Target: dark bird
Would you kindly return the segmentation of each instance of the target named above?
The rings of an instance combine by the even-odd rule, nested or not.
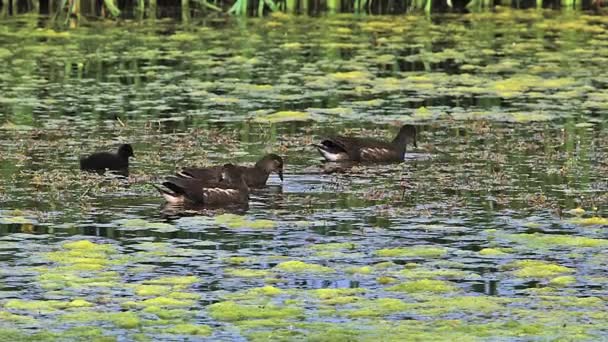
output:
[[[168,177],[162,184],[163,187],[154,185],[169,204],[178,205],[190,205],[210,207],[220,207],[234,205],[247,205],[249,198],[249,189],[244,178],[244,174],[240,171],[238,167],[231,164],[226,164],[220,168],[220,173],[219,180],[209,180],[193,178],[186,178],[174,176]]]
[[[124,174],[128,174],[129,162],[129,157],[134,157],[133,149],[130,144],[124,144],[119,146],[117,153],[105,152],[98,152],[86,157],[81,157],[80,162],[80,166],[81,170],[99,172],[97,173],[102,173],[106,170],[112,170]]]
[[[242,166],[234,166],[235,170],[243,174],[247,186],[251,188],[259,188],[265,186],[270,173],[275,172],[277,173],[281,181],[283,181],[283,169],[284,163],[282,158],[275,154],[268,154],[263,157],[252,167]],[[189,178],[200,179],[210,181],[217,181],[220,177],[223,167],[221,166],[211,166],[213,167],[201,168],[184,168],[182,171],[178,172],[178,176],[185,178]]]
[[[313,144],[327,161],[336,162],[348,161],[361,162],[398,162],[403,161],[406,150],[406,145],[410,143],[417,148],[416,139],[416,127],[408,124],[401,127],[397,136],[390,142],[369,138],[365,138],[338,136],[329,137],[322,140],[320,144]]]

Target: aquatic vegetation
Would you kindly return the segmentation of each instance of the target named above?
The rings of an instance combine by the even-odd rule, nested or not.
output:
[[[567,267],[540,260],[519,260],[510,263],[504,266],[507,269],[512,269],[515,276],[526,278],[542,278],[551,277],[565,273],[573,272],[572,269]]]
[[[320,265],[306,263],[301,261],[294,260],[290,261],[286,261],[278,264],[272,269],[279,271],[297,273],[331,273],[336,272],[332,268]]]
[[[411,293],[422,292],[443,293],[456,291],[457,287],[453,285],[449,282],[440,280],[424,279],[418,280],[405,282],[386,288],[386,290],[391,291],[404,292]]]
[[[229,214],[223,214],[215,217],[215,222],[220,225],[235,229],[243,228],[254,229],[270,229],[275,228],[277,223],[275,221],[269,220],[260,219],[256,220],[251,220],[239,215]]]
[[[212,304],[208,307],[209,313],[213,318],[222,321],[232,321],[256,319],[266,319],[271,318],[275,319],[296,318],[302,315],[304,311],[300,308],[294,307],[282,307],[271,304],[262,306],[256,305],[242,305],[232,301],[225,301]]]
[[[583,218],[573,218],[568,221],[572,223],[580,225],[587,226],[595,225],[604,226],[608,225],[608,218],[604,218],[595,216],[597,217]]]
[[[411,247],[383,249],[375,251],[375,255],[382,257],[441,257],[447,254],[447,249],[442,247],[418,246]]]

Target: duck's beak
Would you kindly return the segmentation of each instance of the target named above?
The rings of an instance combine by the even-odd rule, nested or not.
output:
[[[283,176],[283,170],[280,170],[277,172],[279,177],[281,181],[282,183],[284,179]]]

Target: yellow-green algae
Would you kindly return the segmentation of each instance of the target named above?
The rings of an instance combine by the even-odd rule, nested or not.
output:
[[[522,278],[544,278],[553,277],[565,273],[570,273],[574,271],[573,269],[563,266],[540,260],[517,260],[519,261],[514,261],[504,266],[504,268],[514,270],[512,274]]]
[[[336,272],[331,268],[314,264],[309,264],[301,261],[293,260],[289,261],[283,262],[275,266],[273,270],[296,273],[329,273]]]
[[[275,228],[277,224],[275,221],[262,219],[252,220],[239,215],[231,214],[223,214],[215,217],[215,222],[219,225],[234,229],[246,228],[251,229],[271,229]]]
[[[284,307],[277,306],[273,304],[261,305],[255,305],[239,304],[233,301],[225,301],[212,304],[208,308],[210,316],[221,321],[235,321],[249,319],[262,319],[275,318],[280,319],[301,317],[304,313],[302,308],[288,306]]]
[[[570,219],[569,222],[580,225],[586,226],[595,225],[599,225],[604,226],[608,225],[608,218],[606,218],[594,216],[595,217],[585,218],[581,218],[579,217]]]
[[[226,269],[224,270],[224,274],[235,277],[250,278],[263,278],[267,276],[272,273],[268,270],[250,269],[248,269],[229,268],[231,269]]]
[[[399,312],[406,311],[410,305],[399,299],[389,298],[379,298],[372,300],[361,300],[356,304],[358,308],[353,310],[345,310],[337,313],[350,317],[370,317],[387,315]]]
[[[195,283],[200,280],[195,276],[165,276],[167,277],[162,277],[154,279],[144,281],[144,283],[149,284],[173,285],[190,285]]]
[[[567,286],[576,283],[576,278],[573,276],[559,276],[550,280],[549,283],[550,286],[559,287]]]
[[[189,318],[194,316],[195,312],[190,310],[182,309],[171,309],[163,308],[156,306],[148,306],[141,311],[148,313],[154,314],[161,319],[169,320],[180,319],[178,320]]]
[[[393,248],[382,249],[375,251],[375,255],[382,257],[426,257],[433,258],[445,256],[447,253],[447,248],[442,247],[418,246],[413,247]]]
[[[83,311],[63,314],[59,318],[60,321],[81,322],[107,321],[112,323],[118,327],[128,329],[133,329],[138,327],[141,325],[141,321],[137,314],[130,312],[103,312],[86,310],[88,311]]]
[[[183,335],[187,335],[208,336],[212,334],[212,330],[209,326],[205,325],[198,325],[186,323],[180,323],[182,324],[177,324],[172,327],[167,328],[162,330],[163,333]]]
[[[446,281],[429,279],[422,279],[398,284],[385,289],[389,291],[394,291],[411,293],[422,292],[443,293],[456,291],[458,288],[451,283]]]
[[[530,234],[514,234],[498,233],[496,237],[501,237],[530,247],[531,248],[547,248],[564,246],[571,247],[579,247],[583,248],[600,247],[608,246],[608,240],[568,235],[557,235],[536,233]]]
[[[504,256],[510,254],[506,251],[509,249],[499,248],[484,248],[479,251],[480,256],[481,255],[486,256]]]
[[[453,269],[431,269],[423,267],[418,267],[415,264],[396,273],[390,273],[393,275],[397,275],[411,279],[423,279],[446,278],[452,278],[461,279],[465,278],[472,279],[481,277],[478,274],[461,270]]]
[[[135,288],[135,293],[140,296],[157,296],[165,294],[170,292],[171,291],[171,287],[169,286],[157,285],[137,285]]]
[[[259,299],[262,297],[271,297],[279,295],[285,293],[285,291],[276,287],[272,286],[266,286],[262,287],[253,288],[243,291],[241,291],[227,295],[226,296],[227,299],[236,300]]]

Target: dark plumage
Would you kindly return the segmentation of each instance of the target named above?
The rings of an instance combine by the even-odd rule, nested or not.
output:
[[[328,161],[344,161],[367,162],[398,162],[403,161],[406,149],[406,145],[409,143],[416,147],[416,128],[412,125],[403,125],[397,136],[390,142],[369,138],[363,138],[339,136],[329,137],[322,140],[320,144],[315,145],[323,157]]]
[[[241,166],[234,166],[234,171],[243,174],[247,186],[251,188],[259,188],[265,186],[270,173],[276,172],[281,180],[283,182],[283,159],[279,156],[275,154],[268,154],[261,158],[253,167]],[[221,166],[211,166],[213,167],[201,168],[185,168],[177,174],[179,177],[188,178],[200,179],[210,181],[215,181],[219,180],[223,167]]]
[[[168,203],[173,204],[181,204],[211,207],[217,207],[235,205],[247,205],[249,197],[249,189],[244,179],[244,175],[239,171],[237,167],[231,164],[227,164],[221,167],[220,176],[220,180],[208,180],[193,178],[187,178],[172,176],[167,178],[162,184],[165,187],[155,186]]]
[[[116,153],[106,152],[98,152],[86,157],[82,157],[80,160],[80,166],[81,170],[98,172],[102,173],[106,170],[118,171],[124,173],[128,173],[129,161],[129,157],[134,157],[133,149],[130,144],[122,144]]]

